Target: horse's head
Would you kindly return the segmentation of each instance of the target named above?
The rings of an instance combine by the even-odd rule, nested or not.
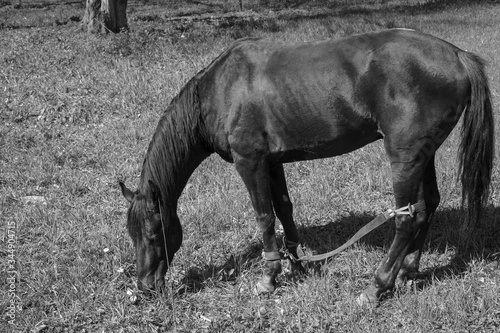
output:
[[[170,227],[173,221],[168,220],[177,219],[176,213],[171,216],[163,216],[161,208],[161,193],[158,188],[153,182],[149,181],[149,191],[142,193],[139,191],[134,192],[129,189],[121,182],[119,183],[124,197],[131,203],[127,215],[127,225],[130,237],[131,237],[136,251],[136,258],[138,282],[137,284],[139,289],[146,293],[156,290],[161,291],[164,286],[164,276],[172,259],[174,254],[179,248],[182,237],[175,229]],[[174,224],[178,224],[178,220]]]

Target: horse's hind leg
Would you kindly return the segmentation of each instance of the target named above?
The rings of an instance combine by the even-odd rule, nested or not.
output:
[[[297,259],[297,248],[300,238],[295,224],[293,220],[293,208],[287,188],[286,180],[282,163],[270,164],[270,179],[272,199],[275,213],[283,226],[286,239],[286,246],[291,255],[295,256]],[[295,262],[291,261],[293,271],[303,272],[303,268],[300,262]]]
[[[236,169],[242,178],[249,192],[253,207],[256,213],[257,222],[263,238],[264,258],[266,261],[266,267],[262,277],[257,284],[257,292],[274,292],[276,285],[276,277],[281,271],[281,259],[275,236],[275,216],[273,210],[270,185],[269,164],[263,156],[261,159],[247,158],[233,152],[234,161]]]
[[[396,233],[386,258],[380,265],[375,274],[375,278],[373,284],[362,293],[358,299],[359,304],[375,304],[382,293],[393,288],[399,271],[403,264],[405,258],[411,249],[418,231],[427,221],[427,213],[425,209],[415,213],[413,217],[406,215],[397,215],[395,219]],[[386,149],[391,160],[391,166],[393,178],[393,185],[396,204],[397,208],[406,206],[410,203],[413,204],[424,199],[424,195],[423,176],[425,167],[430,158],[426,158],[422,156],[418,156],[419,151],[414,148],[405,150],[392,147],[386,139]]]
[[[437,184],[434,161],[434,155],[426,166],[424,173],[422,183],[423,181],[424,200],[425,200],[427,216],[425,221],[418,231],[412,243],[409,253],[406,257],[399,272],[396,284],[402,284],[408,276],[409,277],[418,272],[423,245],[431,223],[433,215],[440,201],[440,197]]]

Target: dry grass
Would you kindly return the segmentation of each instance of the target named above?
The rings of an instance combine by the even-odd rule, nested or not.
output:
[[[385,1],[358,1],[351,11],[338,16],[331,0],[333,15],[277,15],[264,22],[237,22],[229,26],[159,22],[134,19],[146,14],[138,9],[131,14],[132,33],[98,38],[73,30],[71,26],[55,26],[45,23],[44,11],[27,8],[36,28],[24,29],[20,18],[16,24],[5,7],[0,13],[0,28],[15,24],[21,29],[2,29],[0,35],[0,214],[2,243],[0,269],[8,273],[10,254],[15,258],[14,290],[7,279],[0,279],[1,312],[5,321],[0,331],[15,332],[313,332],[491,332],[500,328],[500,271],[498,267],[499,240],[498,170],[495,165],[491,208],[484,215],[483,228],[470,237],[469,247],[459,242],[456,223],[459,218],[459,186],[455,183],[457,136],[455,132],[439,151],[437,163],[442,202],[425,247],[421,273],[413,283],[396,291],[377,308],[367,312],[355,306],[353,299],[371,282],[373,271],[392,241],[392,226],[386,225],[331,261],[308,267],[309,273],[298,280],[285,267],[276,292],[268,296],[256,296],[252,291],[261,270],[260,245],[247,193],[232,166],[214,155],[205,161],[193,175],[179,203],[179,215],[185,231],[185,241],[166,277],[170,295],[132,304],[127,290],[135,290],[134,250],[125,228],[126,203],[117,186],[117,178],[136,186],[144,153],[161,112],[188,79],[206,65],[236,37],[251,35],[297,41],[327,38],[395,26],[417,28],[484,56],[491,64],[488,70],[495,103],[500,94],[500,77],[494,65],[500,62],[500,41],[496,19],[500,14],[499,7],[489,3],[445,5],[438,0],[426,5]],[[377,143],[342,157],[286,165],[286,169],[297,222],[305,243],[321,253],[339,245],[379,212],[393,205],[389,168],[381,144]],[[80,8],[64,7],[62,15],[55,6],[52,16],[78,15]],[[48,204],[23,204],[22,197],[43,196]],[[9,323],[9,301],[13,293],[17,304],[14,323]],[[10,229],[16,236],[14,253],[8,246]],[[258,1],[246,3],[260,8]]]

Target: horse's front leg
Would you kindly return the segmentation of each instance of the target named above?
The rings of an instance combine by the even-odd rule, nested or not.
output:
[[[257,222],[263,238],[264,256],[266,263],[262,278],[257,282],[257,292],[273,292],[276,287],[276,277],[281,271],[281,266],[280,255],[275,236],[275,217],[273,209],[269,175],[269,165],[266,159],[263,157],[259,159],[251,158],[245,158],[240,155],[233,153],[235,165],[236,169],[242,178],[249,192],[253,207],[256,213]]]
[[[271,192],[274,210],[283,227],[286,238],[285,245],[288,251],[293,257],[298,258],[297,249],[300,242],[298,231],[293,219],[293,206],[291,202],[287,187],[285,175],[282,163],[270,164],[269,171],[270,169],[270,176]],[[305,271],[301,263],[290,258],[289,258],[293,273],[304,273]]]

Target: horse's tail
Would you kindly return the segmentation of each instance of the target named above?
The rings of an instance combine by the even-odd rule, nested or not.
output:
[[[489,196],[489,192],[494,152],[494,123],[490,90],[484,67],[484,61],[477,55],[464,51],[460,51],[457,56],[467,72],[470,83],[470,97],[464,115],[459,152],[459,172],[462,184],[462,206],[467,205],[468,210],[463,227],[467,230],[480,225],[480,217],[482,209],[486,204]]]

